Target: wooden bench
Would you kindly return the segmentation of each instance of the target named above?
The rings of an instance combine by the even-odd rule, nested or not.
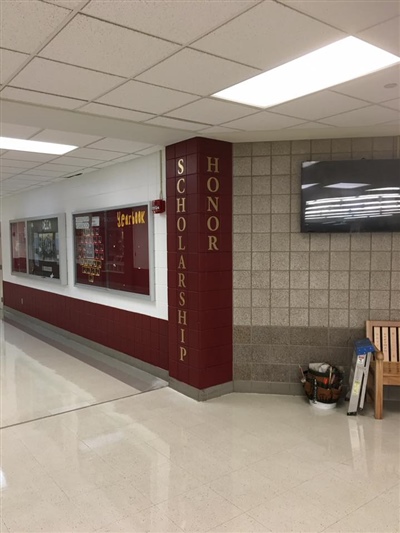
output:
[[[396,321],[366,321],[366,334],[369,339],[375,346],[377,350],[374,356],[374,360],[371,362],[367,390],[374,403],[375,415],[376,419],[383,419],[383,386],[390,385],[400,386],[400,322]]]

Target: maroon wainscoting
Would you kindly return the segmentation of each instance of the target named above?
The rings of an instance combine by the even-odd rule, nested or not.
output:
[[[166,147],[167,187],[168,298],[169,306],[169,375],[198,389],[202,389],[232,381],[232,147],[230,143],[200,138],[195,138]]]
[[[103,345],[134,357],[145,362],[167,370],[169,366],[168,349],[168,321],[119,309],[39,290],[8,282],[4,282],[4,305],[55,326]]]

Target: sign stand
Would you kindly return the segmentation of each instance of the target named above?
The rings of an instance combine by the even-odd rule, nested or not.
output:
[[[362,410],[364,406],[367,384],[369,368],[372,356],[376,349],[369,339],[363,339],[354,343],[354,352],[350,376],[349,384],[351,387],[346,397],[349,401],[347,416],[357,415],[358,410]]]

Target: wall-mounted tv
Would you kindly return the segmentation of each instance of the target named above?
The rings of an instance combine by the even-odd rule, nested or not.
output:
[[[373,232],[380,231],[391,232],[400,231],[400,159],[384,160],[370,160],[363,159],[344,161],[308,161],[302,163],[301,178],[301,232]]]

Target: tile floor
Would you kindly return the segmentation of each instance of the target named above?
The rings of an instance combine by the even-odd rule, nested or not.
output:
[[[43,532],[212,532],[241,533],[264,532],[394,533],[400,531],[400,412],[394,404],[388,404],[383,421],[375,421],[370,408],[357,417],[347,417],[344,405],[332,412],[321,412],[310,406],[300,397],[232,394],[204,403],[198,403],[166,387],[116,400],[118,394],[124,395],[126,385],[80,361],[67,363],[68,356],[19,330],[4,323],[1,375],[2,408],[10,425],[0,430],[1,454],[0,486],[1,492],[1,532]],[[50,413],[58,405],[70,406],[79,401],[90,401],[93,405],[22,423],[16,423],[46,410]],[[103,399],[109,386],[109,402]]]

